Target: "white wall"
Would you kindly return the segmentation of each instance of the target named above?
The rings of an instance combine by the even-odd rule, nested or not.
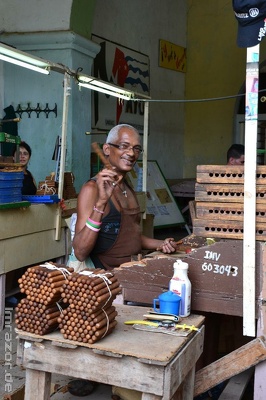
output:
[[[31,32],[67,30],[69,29],[69,23],[71,10],[72,0],[14,0],[0,0],[0,26],[2,32]]]
[[[186,23],[187,19],[186,0],[168,0],[164,2],[160,0],[137,0],[133,2],[126,0],[96,0],[92,33],[118,43],[124,46],[148,55],[150,59],[150,94],[153,100],[184,99],[185,95],[185,74],[159,67],[159,39],[163,39],[186,48]],[[155,102],[150,104],[148,159],[157,160],[166,178],[183,178],[183,167],[184,107],[182,103],[171,103]],[[0,27],[6,34],[0,36],[0,40],[4,41],[9,36],[7,32],[23,32],[68,30],[71,10],[72,0],[1,0],[0,5]],[[34,104],[40,97],[35,94],[31,96],[25,85],[25,92],[21,98],[17,97],[14,91],[8,98],[8,102],[26,101],[27,97]],[[46,48],[43,56],[49,60],[65,49],[61,43],[55,42],[56,51],[51,47]],[[46,119],[37,131],[52,131],[55,136],[60,129],[53,125],[48,126]],[[50,90],[49,104],[59,97],[59,94],[57,83]],[[79,106],[82,116],[87,112],[87,104],[85,103],[86,111],[80,101]],[[75,174],[79,175],[85,175],[81,167]],[[84,129],[81,125],[81,131],[91,130],[88,126]],[[49,91],[49,87],[44,86],[44,92]],[[35,50],[29,47],[23,50]],[[37,87],[35,82],[34,90],[36,93]],[[25,134],[27,130],[21,125]],[[75,124],[78,116],[75,113]],[[74,131],[73,138],[77,137]],[[5,102],[4,106],[10,105]],[[64,59],[64,54],[60,56]],[[52,61],[60,61],[56,59]]]
[[[164,2],[160,0],[135,0],[134,2],[117,0],[108,1],[104,0],[96,0],[95,13],[92,29],[92,33],[99,36],[145,54],[150,57],[150,83],[152,99],[184,99],[185,81],[185,74],[162,68],[158,66],[159,58],[159,39],[163,39],[186,48],[186,0],[168,0]],[[183,152],[184,118],[183,104],[159,103],[151,103],[150,108],[149,131],[149,142],[148,159],[157,160],[166,178],[182,178]]]

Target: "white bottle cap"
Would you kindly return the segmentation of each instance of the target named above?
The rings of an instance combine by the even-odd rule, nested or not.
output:
[[[182,260],[178,259],[174,264],[174,268],[181,269],[188,269],[188,263],[183,262]]]

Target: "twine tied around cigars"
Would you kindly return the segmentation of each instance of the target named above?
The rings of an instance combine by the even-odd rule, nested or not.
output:
[[[61,267],[52,263],[46,263],[46,264],[29,267],[23,275],[18,281],[21,293],[25,294],[27,296],[21,300],[15,310],[15,321],[18,328],[28,332],[43,335],[52,332],[58,328],[58,319],[66,306],[61,299],[61,288],[66,281],[66,277],[73,272],[73,269],[65,266]]]
[[[111,291],[107,283],[110,285],[112,282],[108,279],[107,275],[109,275],[113,276],[114,275],[110,272],[106,272],[105,274],[94,274],[93,272],[89,271],[81,271],[80,274],[85,274],[90,276],[93,277],[101,278],[105,282],[107,287],[109,291],[110,296],[109,299],[107,299],[105,304],[102,309],[106,317],[107,324],[106,328],[106,332],[103,334],[102,339],[107,334],[109,327],[109,318],[107,314],[104,309],[104,307],[108,302],[110,299],[112,295]]]
[[[85,270],[78,273],[76,272],[70,275],[62,289],[62,297],[65,302],[69,304],[68,308],[63,311],[63,316],[59,322],[60,331],[63,335],[65,339],[80,341],[86,343],[94,343],[112,332],[117,324],[116,318],[117,312],[112,303],[118,293],[121,293],[121,288],[116,276],[112,272],[101,269],[96,269],[92,271]],[[76,321],[71,322],[72,316]]]
[[[109,271],[98,269],[91,271],[74,272],[73,268],[49,262],[44,264],[29,267],[24,274],[19,280],[19,285],[21,292],[27,296],[21,300],[16,309],[16,324],[18,329],[37,334],[42,336],[59,328],[61,333],[65,339],[88,343],[94,343],[112,332],[117,324],[116,318],[117,312],[112,303],[118,293],[121,293],[120,285],[115,275]]]
[[[62,267],[58,267],[55,265],[48,262],[44,263],[46,264],[40,264],[39,267],[41,267],[46,268],[50,270],[54,270],[58,271],[63,274],[64,278],[66,279],[68,274],[69,275],[74,271],[70,272],[67,268]]]
[[[47,183],[43,183],[45,184],[40,185],[39,190],[43,190],[46,192],[44,193],[52,194],[52,195],[56,194],[56,189],[53,187],[49,187]]]
[[[105,305],[107,304],[110,299],[112,295],[111,291],[108,285],[109,284],[110,286],[112,282],[108,279],[107,275],[109,275],[113,276],[114,275],[110,272],[106,272],[105,274],[100,273],[98,274],[94,274],[93,272],[84,270],[79,272],[82,275],[87,275],[91,277],[95,277],[103,279],[103,282],[105,282],[110,296],[109,297],[106,301],[102,308],[102,310],[105,314],[107,323],[106,330],[107,331],[103,334],[102,339],[107,334],[109,327],[109,319],[104,309]]]

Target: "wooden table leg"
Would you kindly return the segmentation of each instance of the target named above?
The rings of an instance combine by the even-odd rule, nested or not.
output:
[[[162,398],[163,397],[151,394],[146,393],[142,393],[142,395],[141,400],[161,400]]]
[[[25,392],[25,399],[30,400],[48,400],[50,399],[51,377],[51,373],[47,372],[40,371],[34,370],[28,368],[26,369]]]
[[[0,331],[2,331],[4,327],[5,317],[5,288],[6,276],[5,274],[1,274],[0,277]]]
[[[182,384],[182,399],[185,400],[193,400],[194,396],[194,392],[195,376],[195,365],[189,372],[185,378]]]
[[[186,376],[181,384],[175,393],[172,397],[171,400],[193,400],[194,396],[194,392],[195,374],[195,365],[189,372]]]

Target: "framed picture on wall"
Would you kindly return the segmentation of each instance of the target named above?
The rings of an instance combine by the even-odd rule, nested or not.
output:
[[[98,43],[101,48],[94,61],[93,68],[93,76],[107,82],[133,91],[142,94],[149,95],[150,91],[149,57],[146,55],[95,35],[92,35],[92,41]],[[94,91],[92,94],[92,129],[97,131],[108,131],[114,126],[119,123],[127,123],[135,127],[141,133],[143,133],[144,117],[144,102],[129,101],[123,100],[101,93]]]
[[[154,214],[154,227],[160,228],[180,224],[185,224],[184,217],[178,206],[159,166],[157,162],[152,160],[147,162],[147,185],[146,208],[147,214]],[[142,192],[143,165],[141,161],[138,161],[133,168],[127,175],[128,180],[134,188],[136,192]]]

